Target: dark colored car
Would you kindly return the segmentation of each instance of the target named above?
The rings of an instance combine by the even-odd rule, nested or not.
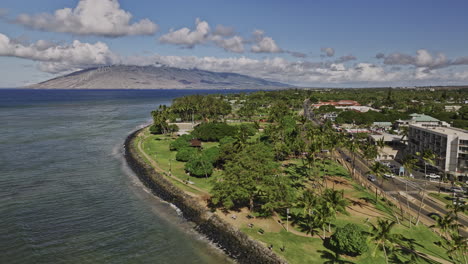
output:
[[[376,177],[373,175],[368,175],[367,179],[372,182],[375,182],[376,181]]]

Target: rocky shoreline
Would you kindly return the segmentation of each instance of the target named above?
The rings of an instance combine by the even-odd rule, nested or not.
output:
[[[143,183],[147,187],[152,190],[153,194],[178,207],[181,211],[186,219],[194,223],[197,231],[206,236],[212,241],[218,245],[231,257],[240,263],[273,263],[288,263],[272,251],[256,241],[252,239],[233,226],[223,220],[207,208],[201,205],[191,197],[175,186],[163,176],[156,172],[151,166],[147,164],[139,154],[133,143],[135,138],[144,129],[140,129],[130,134],[125,141],[125,158],[129,166]]]

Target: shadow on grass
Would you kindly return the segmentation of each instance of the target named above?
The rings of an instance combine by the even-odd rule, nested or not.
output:
[[[337,253],[324,250],[320,250],[318,251],[321,255],[320,256],[321,259],[326,260],[322,263],[327,264],[354,264],[354,262],[342,259],[340,255]]]

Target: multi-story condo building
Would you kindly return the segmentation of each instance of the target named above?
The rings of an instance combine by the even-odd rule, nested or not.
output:
[[[408,151],[412,154],[420,153],[427,149],[429,149],[436,155],[435,164],[439,169],[455,176],[466,176],[468,173],[468,131],[463,129],[448,127],[431,127],[420,124],[415,124],[413,125],[409,125],[408,138]]]

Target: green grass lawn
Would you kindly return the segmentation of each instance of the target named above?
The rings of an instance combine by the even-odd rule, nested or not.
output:
[[[198,187],[203,189],[209,192],[213,186],[212,179],[214,177],[203,178],[199,178],[190,176],[184,171],[185,162],[176,161],[175,157],[177,153],[176,151],[170,151],[169,146],[173,139],[170,137],[162,135],[149,135],[143,143],[143,147],[144,151],[154,159],[162,170],[169,172],[170,170],[172,173],[172,175],[182,180],[186,180],[188,179],[192,182]]]
[[[453,203],[453,196],[448,194],[440,193],[441,194],[435,193],[429,193],[429,197],[430,196],[437,199],[438,200],[442,201],[444,204],[448,205]]]

